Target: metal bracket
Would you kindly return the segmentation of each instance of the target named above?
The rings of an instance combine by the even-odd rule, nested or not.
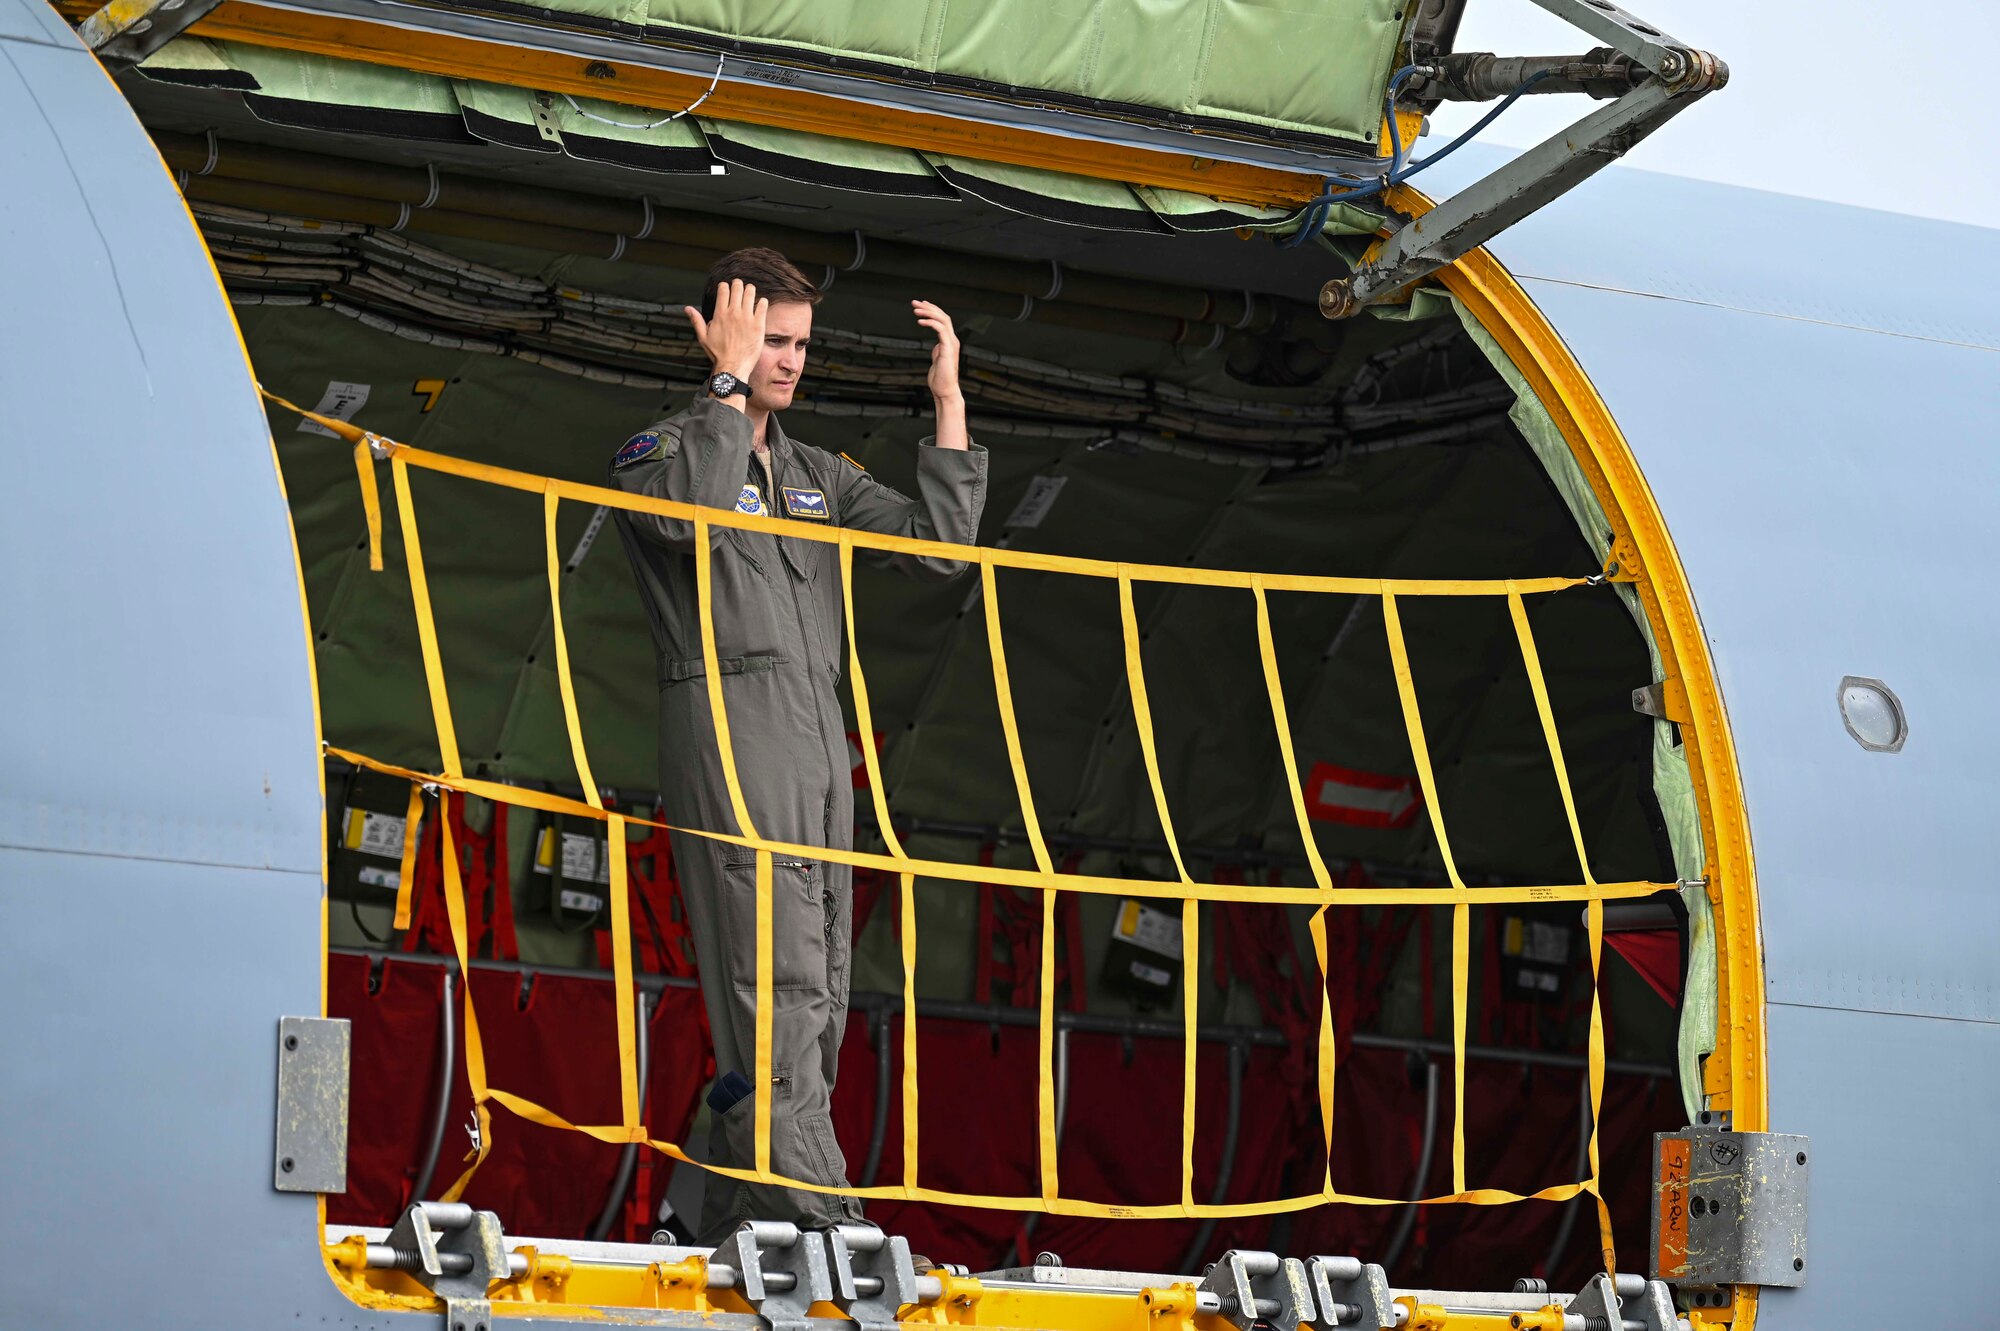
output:
[[[1600,1273],[1593,1276],[1564,1310],[1566,1322],[1580,1317],[1584,1326],[1626,1327],[1630,1331],[1680,1331],[1684,1325],[1678,1317],[1669,1288],[1658,1280],[1648,1281],[1633,1273],[1620,1273],[1616,1278]]]
[[[1317,1314],[1304,1262],[1268,1252],[1230,1250],[1210,1267],[1197,1292],[1218,1295],[1221,1314],[1241,1331],[1251,1331],[1253,1324],[1262,1323],[1272,1331],[1296,1331],[1301,1322],[1311,1322]]]
[[[715,1257],[725,1259],[737,1270],[737,1291],[774,1331],[806,1331],[808,1311],[814,1303],[833,1300],[834,1292],[828,1269],[826,1244],[803,1234],[795,1224],[773,1221],[746,1221],[716,1250]]]
[[[1319,311],[1329,319],[1346,318],[1445,267],[1618,159],[1653,131],[1707,93],[1727,84],[1728,68],[1711,54],[1690,48],[1604,0],[1534,0],[1539,5],[1608,44],[1651,75],[1632,89],[1390,234],[1372,259],[1358,266],[1350,277],[1327,282],[1319,294]]]
[[[546,142],[561,148],[563,141],[559,119],[554,104],[553,95],[547,92],[536,92],[530,99],[530,108],[533,121],[539,136]]]
[[[489,1211],[475,1211],[465,1203],[419,1201],[405,1210],[382,1245],[370,1245],[367,1263],[372,1267],[388,1267],[406,1272],[444,1301],[446,1331],[489,1331],[492,1321],[488,1291],[491,1283],[518,1275],[506,1246],[500,1217]]]
[[[444,1300],[446,1305],[445,1324],[447,1331],[487,1331],[491,1324],[491,1302],[485,1298],[473,1299],[448,1299]]]
[[[1334,1327],[1351,1326],[1368,1331],[1389,1331],[1397,1325],[1397,1310],[1392,1300],[1384,1267],[1363,1263],[1352,1257],[1314,1256],[1305,1263],[1319,1315],[1315,1325],[1327,1331]]]
[[[1805,1282],[1809,1170],[1808,1138],[1798,1135],[1735,1131],[1724,1128],[1698,1126],[1654,1136],[1653,1275],[1659,1279],[1699,1286],[1745,1284],[1795,1288]]]
[[[1659,719],[1685,724],[1692,721],[1684,687],[1678,679],[1671,677],[1631,691],[1632,707],[1635,712]]]
[[[1621,1326],[1620,1303],[1612,1277],[1602,1272],[1592,1276],[1577,1296],[1569,1302],[1565,1310],[1568,1315],[1586,1319],[1583,1324],[1589,1326],[1589,1319],[1597,1319],[1600,1325]]]
[[[278,1191],[340,1194],[346,1190],[350,1046],[350,1025],[348,1020],[310,1017],[281,1017],[278,1035],[278,1082],[274,1186]]]
[[[836,1226],[825,1235],[833,1291],[832,1302],[865,1331],[880,1331],[895,1325],[900,1308],[919,1302],[916,1270],[907,1239],[867,1226]]]
[[[147,58],[218,6],[221,0],[113,0],[87,17],[78,27],[78,37],[106,64],[135,64]]]
[[[1686,44],[1606,0],[1533,0],[1537,5],[1629,57],[1652,73],[1671,83],[1686,74]]]

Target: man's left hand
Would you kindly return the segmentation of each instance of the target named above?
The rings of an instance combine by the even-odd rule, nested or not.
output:
[[[928,376],[928,385],[934,397],[942,402],[957,399],[962,396],[959,380],[959,342],[950,316],[934,303],[922,300],[912,300],[912,307],[918,323],[934,333],[938,340],[932,351],[931,366]]]

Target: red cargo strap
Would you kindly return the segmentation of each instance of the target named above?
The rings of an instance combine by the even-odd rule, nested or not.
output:
[[[460,866],[467,897],[468,951],[475,957],[518,960],[518,945],[514,921],[507,837],[507,806],[495,802],[490,827],[484,835],[470,830],[464,815],[464,798],[441,790],[439,815],[424,819],[412,871],[412,923],[401,939],[402,951],[448,955],[455,951],[442,895],[442,851],[438,834],[439,819],[448,820],[454,844],[462,848]]]
[[[997,910],[996,888],[989,884],[981,884],[978,893],[978,911],[975,964],[974,1001],[983,1004],[990,1003],[994,976],[994,947]],[[988,841],[979,848],[978,861],[983,867],[992,867],[997,846]],[[1010,941],[1010,955],[1013,949]]]
[[[518,960],[511,891],[506,804],[493,803],[489,829],[484,835],[472,831],[466,823],[463,799],[450,810],[453,843],[463,849],[462,869],[468,908],[468,945],[472,956],[502,960]]]
[[[852,943],[858,944],[861,936],[892,879],[890,875],[879,870],[857,867],[852,872],[853,904],[851,934]],[[901,917],[899,911],[889,917],[893,938],[901,939]]]
[[[493,867],[491,877],[494,907],[492,916],[495,934],[494,952],[497,959],[518,960],[519,956],[511,883],[511,848],[508,832],[508,805],[495,802],[488,840],[493,858]]]
[[[1226,902],[1213,911],[1215,939],[1212,961],[1215,984],[1226,992],[1234,978],[1244,980],[1255,997],[1263,1022],[1283,1032],[1291,1044],[1302,1049],[1308,1043],[1317,1017],[1307,1013],[1318,1004],[1309,1002],[1310,984],[1292,932],[1287,906]],[[1351,980],[1352,931],[1340,930],[1329,941],[1339,952],[1329,951],[1329,972],[1337,981],[1343,973]],[[1241,885],[1247,881],[1241,865],[1215,864],[1216,882]],[[1271,872],[1271,885],[1282,885],[1280,873]]]
[[[691,936],[681,902],[680,889],[673,862],[670,834],[656,827],[643,837],[633,837],[628,830],[627,853],[631,899],[646,926],[650,949],[640,951],[639,962],[646,971],[676,976],[689,976],[695,973]],[[609,965],[608,934],[599,937],[604,962]]]
[[[439,790],[440,815],[423,819],[416,855],[412,868],[412,895],[414,903],[410,927],[401,940],[402,950],[408,952],[427,951],[448,956],[454,949],[448,917],[442,899],[442,863],[438,831],[441,818],[450,816],[451,793]]]
[[[1420,923],[1420,956],[1419,961],[1420,983],[1420,1003],[1422,1011],[1422,1031],[1425,1039],[1436,1038],[1436,1017],[1434,997],[1435,943],[1434,921],[1429,911],[1419,907],[1422,912]],[[1426,1208],[1419,1208],[1420,1221]]]
[[[1036,1001],[1041,942],[1041,904],[1027,891],[994,884],[980,885],[974,993],[976,1003],[992,1003],[996,980],[1007,986],[1006,1001],[1015,1006],[1032,1006]],[[1056,983],[1059,988],[1067,981],[1071,1011],[1083,1011],[1088,998],[1078,893],[1063,892],[1057,901],[1058,955]],[[1058,867],[1058,872],[1073,873],[1082,860],[1081,852],[1071,852]],[[980,847],[979,864],[991,867],[998,847],[990,842]],[[1004,943],[1007,955],[1004,963],[995,959],[995,942]]]

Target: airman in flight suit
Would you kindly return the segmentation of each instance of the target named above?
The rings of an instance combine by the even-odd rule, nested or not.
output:
[[[635,435],[615,454],[611,483],[630,493],[743,512],[964,544],[974,543],[986,490],[987,454],[968,438],[957,374],[958,344],[949,316],[930,302],[912,302],[918,322],[937,336],[929,378],[936,409],[936,435],[919,445],[917,500],[879,483],[850,461],[788,438],[773,414],[790,404],[801,374],[817,290],[773,250],[743,250],[724,257],[710,274],[702,311],[687,311],[716,373],[691,406]],[[773,840],[841,848],[852,847],[852,771],[838,695],[845,628],[837,546],[758,531],[710,528],[713,619],[727,718],[744,799],[758,833]],[[780,858],[774,864],[772,1169],[783,1175],[842,1187],[849,1181],[829,1113],[849,995],[852,871],[846,866]],[[738,833],[718,757],[702,653],[691,522],[619,511],[617,521],[646,605],[659,666],[661,795],[668,823]],[[714,1041],[718,1081],[710,1095],[712,1163],[753,1167],[755,992],[754,851],[675,833],[674,851]],[[709,1175],[698,1241],[712,1245],[746,1218],[789,1220],[811,1229],[860,1220],[860,1203],[851,1196],[747,1184]],[[960,562],[894,555],[885,561],[916,577],[947,580],[965,570]]]

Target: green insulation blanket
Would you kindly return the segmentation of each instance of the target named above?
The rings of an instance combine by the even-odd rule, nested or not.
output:
[[[832,0],[774,5],[731,0],[651,0],[645,20],[655,28],[729,38],[805,61],[863,62],[881,69],[1018,95],[1040,91],[1087,106],[1130,108],[1371,142],[1379,135],[1383,92],[1406,6],[1398,0],[1040,0]],[[596,13],[632,8],[621,0],[554,0],[549,9]]]

